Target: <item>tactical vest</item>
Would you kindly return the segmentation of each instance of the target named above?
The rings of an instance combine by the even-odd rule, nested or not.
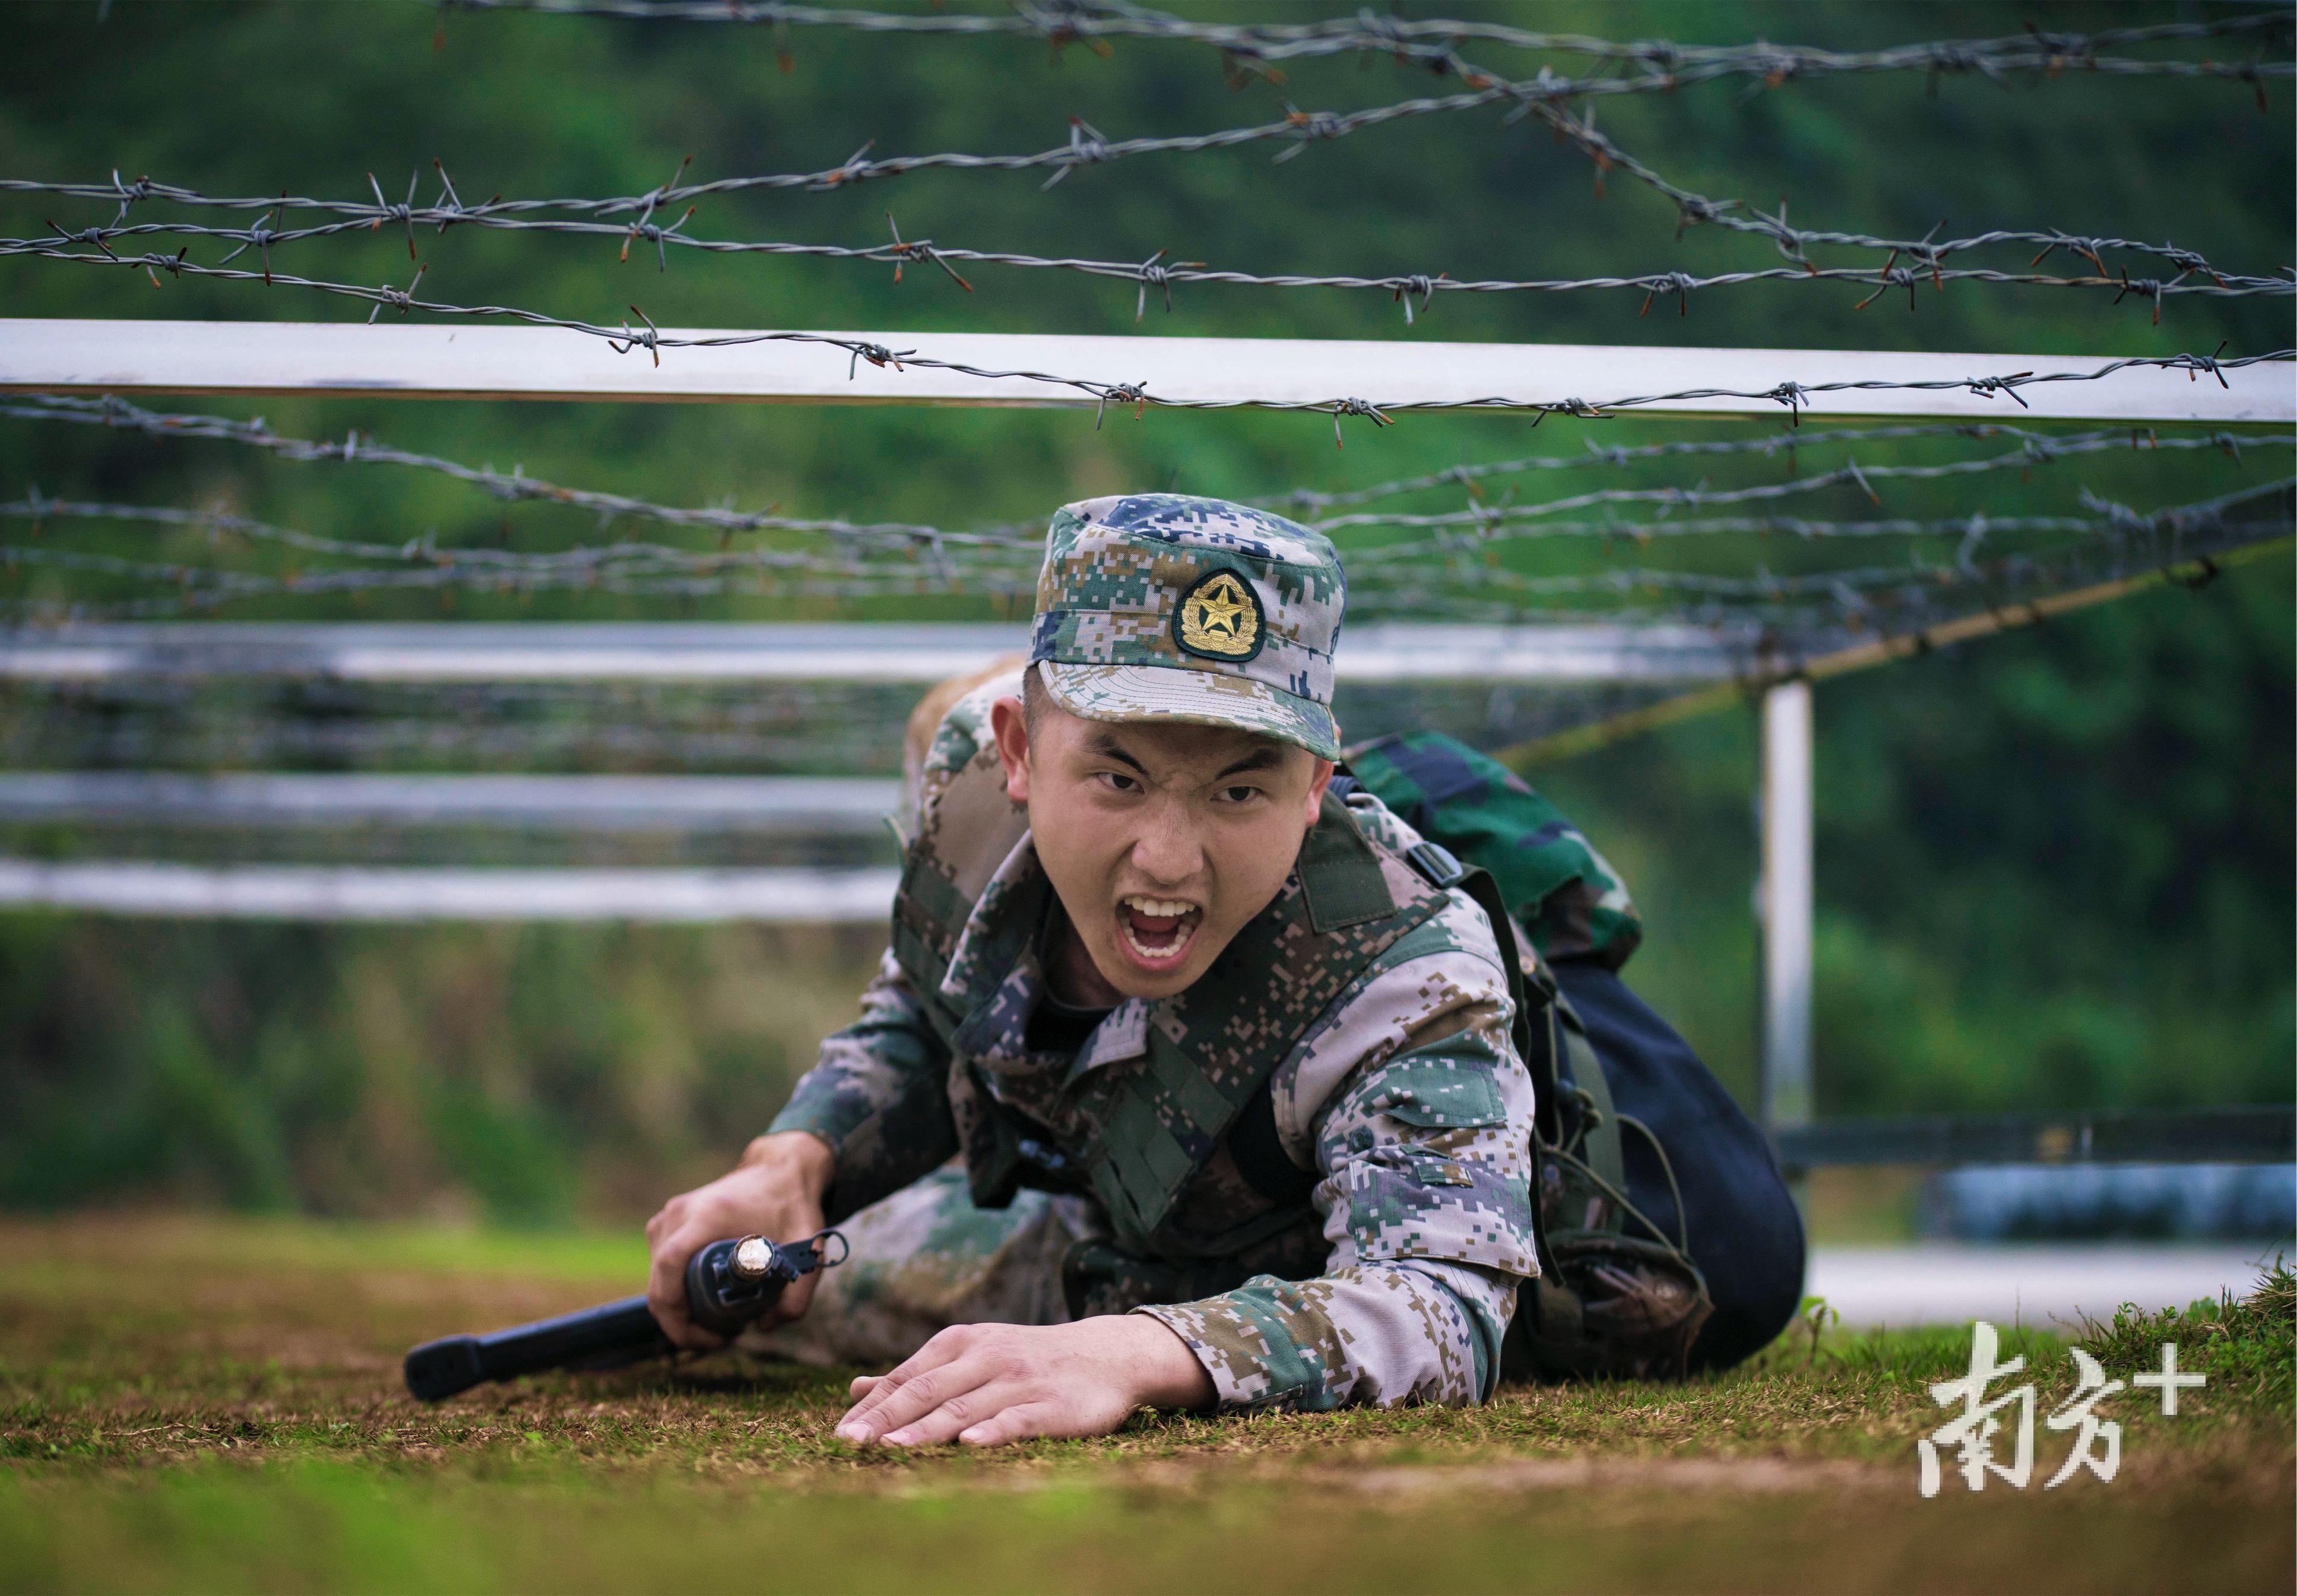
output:
[[[1371,963],[1434,918],[1447,895],[1363,832],[1338,798],[1327,798],[1286,884],[1187,991],[1148,1004],[1146,1056],[1087,1071],[1070,1086],[1074,1114],[1091,1128],[1085,1148],[1058,1153],[1032,1145],[1033,1132],[994,1097],[974,1062],[984,1032],[1000,1020],[991,1005],[1037,930],[1051,889],[1038,868],[1021,883],[991,882],[983,859],[1009,851],[1024,823],[1017,809],[984,833],[985,815],[939,813],[909,848],[893,923],[893,950],[950,1056],[949,1093],[976,1205],[1004,1207],[1020,1185],[1041,1185],[1048,1156],[1107,1210],[1116,1246],[1131,1255],[1180,1263],[1225,1258],[1313,1218],[1305,1180],[1294,1197],[1214,1237],[1176,1235],[1167,1220],[1309,1028]],[[1014,894],[995,905],[993,946],[967,946],[957,979],[950,977],[961,932],[985,890]],[[966,771],[940,797],[967,810],[980,794],[961,794]]]

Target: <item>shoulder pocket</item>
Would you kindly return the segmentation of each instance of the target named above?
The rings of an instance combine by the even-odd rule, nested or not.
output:
[[[1406,1060],[1390,1065],[1375,1078],[1368,1106],[1408,1124],[1422,1128],[1461,1128],[1496,1125],[1505,1123],[1505,1109],[1496,1083],[1486,1071],[1431,1062]]]

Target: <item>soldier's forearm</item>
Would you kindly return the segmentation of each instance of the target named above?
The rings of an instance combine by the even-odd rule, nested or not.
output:
[[[1352,1264],[1312,1280],[1288,1281],[1262,1275],[1225,1294],[1197,1302],[1134,1310],[1161,1322],[1185,1344],[1211,1379],[1221,1406],[1322,1411],[1351,1403],[1390,1405],[1408,1399],[1467,1406],[1487,1397],[1497,1373],[1497,1351],[1514,1283],[1477,1269],[1416,1261]]]
[[[826,1139],[809,1130],[770,1131],[752,1139],[738,1162],[742,1168],[767,1167],[818,1204],[824,1199],[836,1173],[836,1152]]]

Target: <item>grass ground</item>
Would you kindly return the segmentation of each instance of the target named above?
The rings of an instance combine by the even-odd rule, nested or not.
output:
[[[2078,1337],[2117,1377],[2154,1366],[2164,1338],[2210,1380],[2168,1419],[2151,1391],[2120,1396],[2102,1411],[2124,1426],[2119,1476],[2043,1489],[2071,1438],[2038,1425],[2032,1484],[1918,1496],[1915,1439],[1946,1420],[1925,1386],[1965,1372],[1967,1333],[1791,1333],[1750,1368],[1700,1382],[1510,1389],[1484,1409],[1140,1420],[1115,1437],[981,1455],[862,1453],[829,1438],[843,1383],[837,1376],[723,1358],[483,1389],[432,1410],[413,1405],[398,1386],[398,1357],[416,1339],[557,1312],[626,1292],[640,1258],[634,1238],[328,1227],[297,1222],[113,1219],[0,1223],[0,1590],[583,1590],[638,1587],[897,1590],[1755,1590],[2287,1591],[2297,1548],[2292,1286],[2166,1318],[2132,1314]],[[2044,1415],[2073,1389],[2062,1338],[2006,1331],[2005,1354],[2024,1353]]]

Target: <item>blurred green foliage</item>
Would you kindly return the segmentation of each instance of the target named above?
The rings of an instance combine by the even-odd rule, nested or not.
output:
[[[4,1131],[0,1131],[0,1205],[54,1208],[154,1191],[256,1209],[548,1221],[587,1208],[613,1215],[647,1211],[671,1181],[701,1180],[772,1115],[824,1034],[841,1024],[876,961],[876,937],[765,927],[486,926],[436,929],[144,923],[18,914],[0,917],[0,1016],[5,1016]]]
[[[2192,593],[2171,590],[1825,687],[1819,695],[1819,1097],[1824,1112],[2287,1099],[2293,1053],[2293,581],[2285,553]],[[842,937],[751,929],[280,927],[19,916],[0,918],[0,1202],[45,1207],[159,1193],[335,1213],[630,1213],[721,1161],[763,1122],[865,977],[874,949]],[[0,172],[83,179],[143,174],[218,193],[359,195],[443,159],[464,195],[641,193],[694,155],[693,177],[833,167],[851,152],[1045,149],[1080,115],[1110,136],[1214,128],[1443,90],[1387,62],[1301,63],[1280,86],[1225,87],[1208,51],[1126,42],[1107,59],[1012,40],[927,41],[799,30],[786,74],[764,30],[437,12],[416,5],[93,4],[17,4],[0,67]],[[309,437],[366,432],[403,446],[666,500],[968,524],[1042,515],[1065,498],[1142,487],[1231,495],[1360,485],[1467,460],[1746,431],[1746,424],[1417,416],[1334,449],[1326,417],[1035,410],[301,401],[185,401]],[[1767,266],[1766,245],[1675,221],[1665,202],[1523,127],[1485,111],[1396,123],[1270,165],[1271,148],[1131,160],[1069,176],[924,174],[841,191],[712,198],[687,227],[701,235],[874,242],[891,208],[909,239],[1114,259],[1170,256],[1255,270],[1528,276]],[[2046,226],[2175,242],[2250,273],[2285,267],[2293,225],[2289,91],[2226,85],[2073,77],[2046,85],[1852,77],[1753,92],[1732,84],[1604,102],[1603,130],[1685,185],[1826,226],[1901,235]],[[1446,295],[1410,328],[1386,294],[1177,287],[1169,317],[1153,297],[1138,333],[1956,350],[2100,356],[2287,347],[2290,301],[2171,300],[2157,326],[2136,298],[1970,284],[1855,309],[1860,290],[1786,284],[1716,290],[1639,317],[1640,294]],[[1132,333],[1128,284],[981,267],[969,295],[934,270],[676,254],[663,274],[643,248],[461,230],[421,239],[426,295],[617,322],[633,300],[663,325]],[[1751,724],[1732,713],[1552,769],[1544,783],[1627,874],[1652,929],[1631,975],[1743,1095],[1753,1083]],[[0,497],[43,491],[229,508],[344,537],[562,547],[596,524],[544,506],[514,511],[415,473],[273,463],[226,446],[0,422]],[[2121,25],[2216,11],[2151,5],[1621,4],[1445,8],[1610,36],[1870,46],[1931,37]],[[2181,503],[2286,472],[2285,450],[2129,455],[1888,491],[1891,514],[2063,509],[2079,482],[2140,506]],[[365,309],[310,294],[17,260],[0,263],[7,315],[348,320]],[[770,618],[849,614],[827,600],[464,596],[250,603],[232,618]],[[407,239],[387,229],[278,253],[281,270],[404,285]],[[48,544],[146,558],[215,558],[199,532],[47,527]],[[1681,463],[1517,478],[1521,496],[1699,478]],[[1514,545],[1519,569],[1602,570],[1656,556],[1593,542]],[[10,235],[109,219],[110,206],[0,194]],[[1808,551],[1724,542],[1667,554],[1696,570],[1794,569]],[[25,567],[0,594],[118,599],[144,590]],[[1912,443],[1859,448],[1862,465],[1964,453]],[[983,601],[955,594],[901,613],[984,618]],[[1870,507],[1848,489],[1797,508],[1837,516]],[[1778,462],[1715,467],[1717,484],[1775,476]],[[10,747],[37,703],[0,703]],[[225,550],[245,569],[282,569],[264,550]],[[1537,63],[1487,48],[1489,63],[1527,76]]]

